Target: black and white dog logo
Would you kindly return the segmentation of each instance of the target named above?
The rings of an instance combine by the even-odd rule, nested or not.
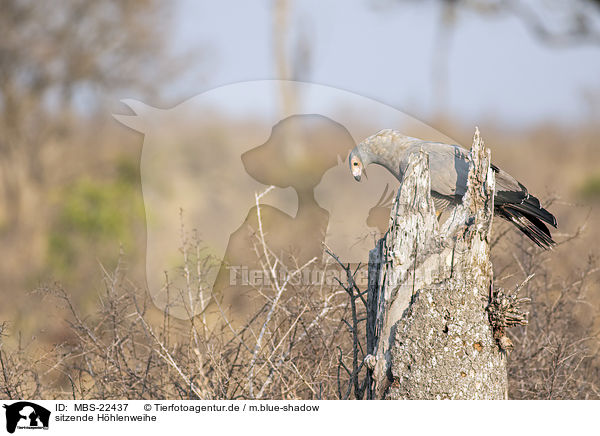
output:
[[[22,429],[48,429],[50,416],[51,412],[43,407],[31,402],[21,401],[8,405],[2,405],[6,410],[6,428],[9,433],[14,433],[17,428]]]

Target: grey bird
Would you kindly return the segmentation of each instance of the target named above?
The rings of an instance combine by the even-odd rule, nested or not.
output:
[[[428,141],[406,136],[393,129],[385,129],[369,137],[355,147],[349,155],[349,164],[352,175],[359,182],[365,169],[370,164],[377,164],[387,168],[401,183],[407,166],[410,154],[423,150],[429,157],[431,192],[436,210],[439,213],[460,203],[466,191],[469,168],[468,151],[457,145]],[[495,173],[496,184],[494,202],[494,213],[513,224],[537,245],[545,249],[551,248],[555,243],[546,224],[557,227],[556,218],[540,205],[539,199],[528,193],[526,188],[512,176],[494,165],[490,165]]]

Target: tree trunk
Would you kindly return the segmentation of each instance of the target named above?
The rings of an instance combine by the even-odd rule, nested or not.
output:
[[[471,154],[471,166],[468,178],[468,191],[440,229],[431,196],[428,157],[424,152],[412,156],[392,210],[389,230],[370,253],[367,342],[368,356],[366,360],[370,378],[367,388],[367,398],[381,399],[505,399],[507,394],[506,358],[494,339],[487,311],[493,276],[489,253],[489,238],[493,214],[494,173],[490,168],[490,154],[476,130]]]

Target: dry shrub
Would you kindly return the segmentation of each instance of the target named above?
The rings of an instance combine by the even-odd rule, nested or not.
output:
[[[519,297],[530,299],[528,325],[512,328],[508,333],[514,344],[514,350],[508,355],[509,371],[509,399],[600,399],[600,362],[598,352],[600,346],[598,324],[600,320],[596,292],[600,268],[594,255],[579,260],[582,267],[563,276],[556,271],[556,259],[573,255],[572,244],[586,235],[585,222],[571,235],[564,235],[554,251],[543,252],[522,240],[516,242],[513,235],[507,238],[504,233],[509,224],[501,224],[495,233],[504,240],[494,250],[494,264],[497,282],[505,282],[515,278],[524,279],[532,275],[532,279],[527,281],[520,290]]]
[[[0,398],[145,399],[328,399],[347,398],[354,387],[355,395],[362,387],[353,385],[357,378],[351,375],[365,370],[359,363],[364,356],[364,312],[358,294],[354,294],[355,310],[346,290],[338,284],[327,284],[324,273],[319,283],[297,283],[292,279],[308,267],[325,270],[338,267],[328,255],[310,261],[308,265],[286,263],[268,247],[260,230],[256,235],[256,244],[264,274],[273,279],[256,289],[257,311],[240,326],[229,321],[226,308],[218,306],[221,316],[219,324],[207,326],[199,315],[188,321],[175,320],[152,304],[146,291],[127,280],[126,270],[121,263],[113,272],[104,271],[104,288],[95,314],[86,318],[79,314],[67,292],[57,285],[42,289],[49,297],[61,301],[69,313],[67,321],[72,334],[64,343],[42,353],[32,350],[32,344],[9,350],[0,338]],[[521,290],[521,297],[531,299],[529,324],[508,331],[515,348],[508,356],[510,397],[516,399],[554,399],[599,398],[598,337],[595,324],[597,312],[586,293],[598,277],[598,267],[594,258],[589,258],[584,267],[565,279],[557,278],[548,262],[549,258],[569,246],[569,238],[553,252],[542,253],[526,241],[512,242],[500,225],[495,235],[504,235],[495,256],[497,281],[501,284],[535,275]],[[187,257],[182,272],[201,271],[202,259]],[[190,287],[197,290],[200,285],[200,273],[189,276]],[[196,253],[198,246],[190,246],[188,251]],[[199,244],[196,240],[184,244]]]
[[[32,360],[30,351],[28,346],[23,346],[21,338],[19,335],[18,345],[15,350],[8,350],[4,343],[2,338],[6,336],[7,327],[7,323],[1,323],[0,328],[0,398],[6,399],[29,398],[40,398],[42,394],[44,387],[40,381],[40,377],[37,368],[40,362]]]
[[[539,273],[540,279],[525,288],[525,295],[532,299],[529,325],[516,329],[511,335],[515,344],[515,348],[509,359],[509,394],[511,399],[600,399],[600,370],[598,357],[599,335],[594,323],[597,319],[598,308],[588,303],[585,293],[598,270],[594,259],[590,258],[584,268],[565,280],[555,281],[552,276],[542,269]]]
[[[10,398],[28,398],[32,397],[86,399],[222,399],[255,398],[317,399],[338,397],[337,383],[338,351],[346,358],[350,353],[351,344],[343,332],[346,327],[342,319],[347,316],[348,305],[345,292],[336,285],[327,284],[327,274],[321,274],[318,282],[305,283],[294,281],[308,266],[326,271],[335,267],[327,258],[315,259],[304,265],[286,264],[266,245],[262,231],[256,234],[256,244],[262,253],[263,274],[271,277],[270,281],[256,289],[257,311],[241,326],[228,320],[228,310],[216,303],[222,316],[219,322],[208,325],[202,322],[203,316],[199,315],[187,321],[176,320],[168,315],[169,307],[161,312],[154,307],[146,291],[127,280],[125,270],[120,263],[113,272],[104,271],[104,289],[99,298],[98,311],[91,317],[82,317],[67,292],[58,285],[41,289],[49,298],[58,299],[67,309],[71,339],[34,364],[26,360],[27,353],[19,352],[10,356],[7,387],[1,395]],[[198,276],[188,275],[190,288],[198,290],[203,260],[186,256],[182,274],[198,271]],[[42,384],[26,382],[25,370],[44,380]],[[197,252],[197,246],[183,246],[182,252]],[[185,244],[199,244],[196,240],[185,240]],[[186,298],[173,298],[179,305]],[[166,288],[167,295],[177,293]]]

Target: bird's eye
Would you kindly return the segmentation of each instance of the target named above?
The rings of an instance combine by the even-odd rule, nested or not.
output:
[[[353,164],[353,166],[358,166],[358,162],[354,161]]]

